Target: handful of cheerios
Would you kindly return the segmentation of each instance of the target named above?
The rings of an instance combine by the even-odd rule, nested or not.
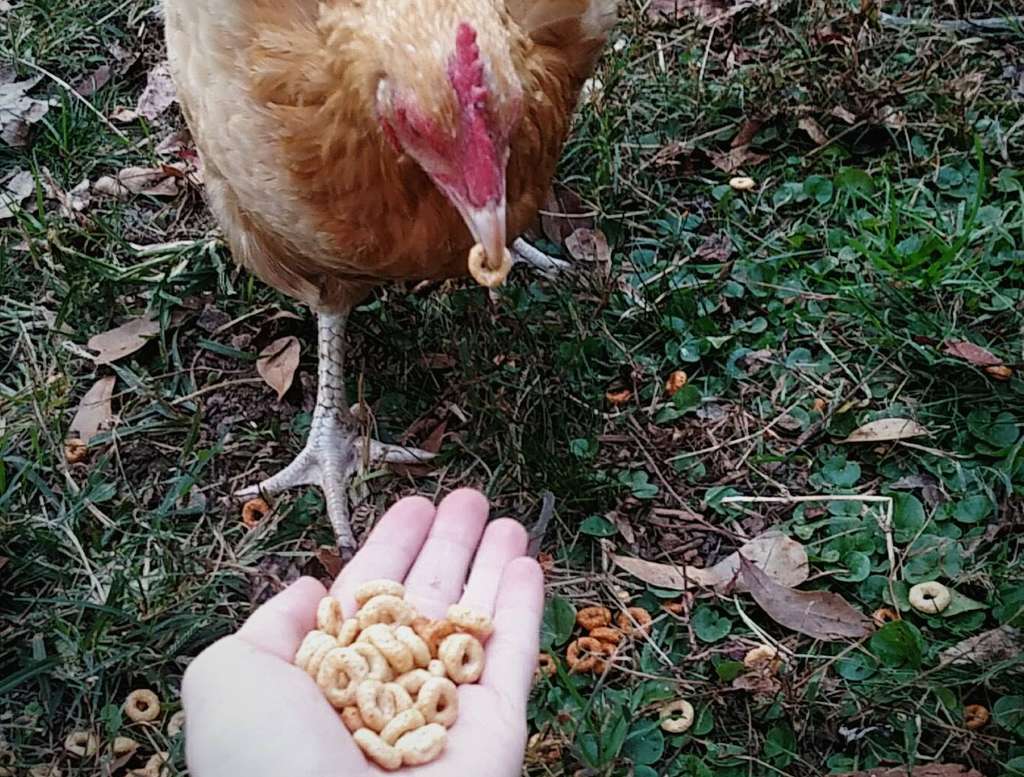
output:
[[[313,678],[367,758],[386,770],[425,764],[438,758],[446,747],[447,730],[458,718],[457,685],[477,682],[484,670],[484,643],[494,630],[490,618],[457,603],[449,607],[446,619],[432,620],[420,616],[404,598],[404,585],[392,580],[374,580],[360,585],[354,593],[358,608],[353,617],[345,618],[339,601],[329,596],[320,601],[317,613],[317,628],[305,635],[293,662]]]

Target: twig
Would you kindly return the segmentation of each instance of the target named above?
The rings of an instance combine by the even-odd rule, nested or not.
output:
[[[897,16],[886,13],[880,13],[879,20],[884,25],[896,28],[937,28],[945,31],[966,33],[977,32],[999,33],[1004,32],[1015,32],[1024,27],[1024,17],[1020,16],[1012,17],[1001,17],[959,20],[939,20],[917,19]]]

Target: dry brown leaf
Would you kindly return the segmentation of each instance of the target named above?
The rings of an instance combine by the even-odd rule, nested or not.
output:
[[[21,209],[22,204],[35,190],[35,178],[31,171],[19,170],[4,184],[4,190],[0,192],[0,221],[9,218]]]
[[[750,8],[767,4],[767,0],[738,0],[738,2],[727,3],[722,0],[652,0],[648,6],[648,16],[652,21],[677,20],[692,17],[707,26],[717,26],[723,24],[736,15]]]
[[[831,115],[843,121],[849,125],[855,124],[857,120],[857,116],[842,106],[836,106],[831,110]]]
[[[798,127],[806,132],[814,142],[820,146],[829,143],[829,138],[817,121],[810,117],[804,117],[798,121]]]
[[[718,232],[705,237],[701,244],[696,251],[696,257],[705,262],[720,263],[726,262],[733,255],[733,245],[730,236],[724,232]]]
[[[611,273],[611,252],[606,237],[603,232],[597,229],[580,228],[573,231],[565,240],[565,246],[572,257],[578,261],[596,264],[601,274],[606,277]]]
[[[726,173],[731,174],[748,165],[756,165],[768,160],[768,156],[751,150],[749,144],[735,147],[726,152],[711,152],[710,157],[714,166]]]
[[[87,343],[88,349],[98,352],[93,361],[98,364],[107,364],[116,361],[137,351],[143,347],[151,337],[159,333],[160,329],[159,321],[150,317],[139,317],[130,320],[111,330],[91,337]]]
[[[961,359],[973,365],[981,367],[1000,366],[1004,363],[989,351],[982,347],[965,340],[947,340],[944,344],[943,349],[944,353]]]
[[[889,418],[876,420],[862,425],[849,434],[841,443],[869,443],[907,439],[922,436],[927,436],[931,433],[924,427],[912,420],[899,418]]]
[[[36,123],[48,112],[50,105],[48,101],[34,98],[26,94],[42,79],[41,75],[23,80],[0,84],[0,137],[8,146],[21,147],[27,144],[30,125]]]
[[[157,167],[147,167],[131,166],[118,172],[117,179],[130,193],[154,196],[175,196],[178,192],[178,187],[175,178],[169,175],[167,170],[163,166]]]
[[[134,109],[119,108],[110,116],[113,120],[122,123],[128,123],[141,117],[150,121],[154,120],[176,102],[176,92],[167,62],[161,62],[152,68],[147,75],[147,85],[140,96]]]
[[[939,655],[940,664],[988,666],[1017,657],[1024,651],[1024,634],[1021,630],[1007,625],[1003,625],[965,639],[953,646],[942,651]]]
[[[108,83],[111,77],[111,67],[105,64],[98,67],[84,77],[73,87],[76,92],[83,97],[88,97],[92,95]]]
[[[555,183],[548,195],[540,214],[542,230],[546,238],[557,245],[562,245],[567,237],[580,228],[592,229],[594,225],[593,217],[587,210],[578,194],[563,185]]]
[[[294,336],[285,336],[274,341],[261,351],[257,363],[257,371],[266,383],[277,392],[279,401],[285,395],[291,386],[300,360],[301,348],[299,340]]]
[[[70,425],[67,437],[80,439],[85,445],[101,430],[106,429],[113,416],[111,401],[117,377],[112,375],[103,377],[94,383],[82,398]]]
[[[754,599],[764,612],[782,626],[817,639],[832,641],[849,638],[861,638],[870,634],[869,621],[837,594],[825,591],[801,591],[777,583],[748,559],[740,555],[740,575]]]
[[[772,530],[759,535],[742,546],[739,551],[728,556],[710,568],[684,567],[657,563],[635,558],[615,555],[611,556],[614,562],[635,577],[654,586],[682,591],[694,586],[701,586],[713,588],[721,592],[732,588],[739,591],[747,590],[738,577],[740,566],[740,553],[755,563],[770,579],[783,586],[796,586],[808,578],[809,566],[805,548],[798,542],[777,531]]]
[[[933,764],[911,767],[904,766],[889,768],[878,768],[870,770],[851,772],[836,775],[832,777],[984,777],[981,773],[974,769],[963,765],[955,764]]]

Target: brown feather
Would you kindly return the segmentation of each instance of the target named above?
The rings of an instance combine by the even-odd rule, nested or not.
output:
[[[237,259],[267,283],[322,310],[347,306],[377,283],[398,280],[437,279],[467,274],[466,256],[473,241],[457,212],[412,159],[396,152],[382,135],[376,118],[374,86],[383,68],[413,67],[427,90],[442,79],[431,77],[430,45],[442,33],[430,30],[445,19],[478,13],[481,50],[495,61],[510,60],[514,73],[494,73],[498,91],[512,77],[523,85],[523,117],[511,139],[507,173],[508,235],[516,236],[531,222],[549,186],[582,82],[589,75],[614,16],[614,0],[508,0],[507,13],[490,6],[479,12],[473,6],[495,0],[334,0],[321,5],[309,0],[165,0],[169,54],[183,110],[203,159],[211,207]],[[431,97],[443,113],[445,95]]]

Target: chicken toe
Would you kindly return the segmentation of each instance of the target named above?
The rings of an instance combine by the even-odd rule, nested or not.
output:
[[[552,277],[570,268],[571,264],[563,260],[552,257],[537,249],[521,238],[517,238],[513,243],[511,251],[514,263],[526,263],[546,277]]]

